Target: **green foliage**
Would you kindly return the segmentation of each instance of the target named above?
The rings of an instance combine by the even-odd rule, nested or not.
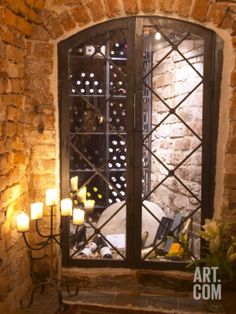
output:
[[[219,268],[219,274],[223,279],[225,276],[231,279],[235,276],[236,256],[236,237],[232,235],[233,233],[232,228],[234,224],[232,223],[224,223],[223,220],[211,219],[213,220],[206,219],[205,224],[201,227],[204,229],[200,232],[200,236],[204,239],[208,245],[208,253],[199,260],[194,262],[195,266],[198,264],[203,263],[208,266],[214,266]],[[190,267],[194,264],[192,264],[188,266]]]

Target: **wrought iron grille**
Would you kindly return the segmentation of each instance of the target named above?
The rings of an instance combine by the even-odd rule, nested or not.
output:
[[[201,223],[201,183],[202,122],[202,93],[204,58],[204,40],[186,31],[178,31],[168,28],[148,26],[144,28],[144,59],[152,53],[151,66],[146,61],[144,65],[143,88],[144,92],[143,99],[144,118],[143,125],[143,155],[147,157],[152,166],[149,174],[150,189],[144,192],[142,207],[143,222],[147,213],[153,217],[157,224],[163,227],[164,235],[158,239],[148,251],[144,249],[143,259],[151,258],[154,251],[159,251],[154,259],[172,259],[176,260],[184,258],[182,248],[184,248],[186,257],[194,259],[200,255],[198,233]],[[143,200],[150,200],[165,208],[165,214],[169,212],[169,218],[174,219],[177,215],[177,223],[170,234],[169,226],[164,224],[159,217],[152,212],[145,204]],[[191,243],[185,241],[179,237],[179,232],[189,220],[193,220],[188,225],[188,232],[191,236]],[[152,122],[151,130],[145,132],[146,127],[145,123],[147,110],[151,111],[149,118]],[[199,173],[198,178],[191,174],[191,168]],[[178,248],[171,251],[171,245]],[[156,171],[154,180],[150,178]],[[190,172],[186,179],[186,171]],[[191,187],[195,182],[195,190]],[[166,193],[166,199],[162,196]],[[198,164],[194,164],[198,159]],[[193,224],[196,226],[194,231]],[[144,179],[146,174],[144,170]]]
[[[70,192],[70,178],[78,176],[78,189],[86,187],[86,197],[95,201],[95,209],[86,213],[84,226],[74,226],[71,221],[64,219],[63,223],[68,227],[65,237],[71,237],[71,245],[65,248],[63,254],[63,262],[68,265],[103,266],[155,267],[163,262],[167,265],[175,265],[200,257],[200,241],[198,233],[204,218],[211,215],[214,187],[215,147],[217,124],[217,109],[218,95],[216,91],[219,80],[213,64],[220,64],[219,52],[221,48],[217,48],[215,35],[210,31],[194,25],[169,19],[140,17],[117,20],[90,29],[74,36],[61,43],[59,49],[61,98],[61,170],[62,193],[65,197]],[[86,255],[84,249],[91,249],[94,241],[97,246],[95,250]],[[105,256],[100,252],[103,246],[108,247],[110,253]]]
[[[79,176],[79,187],[87,186],[87,197],[95,200],[95,208],[92,217],[88,217],[86,224],[86,237],[82,243],[82,247],[86,245],[98,234],[111,246],[117,259],[125,259],[125,248],[118,250],[103,234],[104,227],[108,224],[119,214],[121,210],[125,211],[126,201],[126,179],[127,165],[126,160],[127,112],[127,38],[125,29],[110,31],[82,42],[69,51],[69,61],[70,123],[70,177]],[[117,210],[98,226],[98,220],[104,211],[110,204],[120,202]],[[80,241],[72,247],[71,257],[82,258]],[[84,226],[77,230],[78,235],[84,236]]]

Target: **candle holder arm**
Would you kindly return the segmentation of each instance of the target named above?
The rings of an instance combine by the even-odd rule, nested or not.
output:
[[[35,223],[36,225],[36,230],[39,236],[43,238],[47,238],[51,236],[56,237],[56,236],[60,236],[62,234],[60,233],[50,235],[46,235],[42,234],[39,227],[39,223],[37,219]]]
[[[30,307],[31,307],[32,303],[33,303],[35,294],[38,289],[40,290],[40,294],[42,294],[44,291],[46,285],[51,285],[55,288],[57,295],[59,307],[60,310],[64,312],[67,307],[67,305],[65,304],[63,304],[63,296],[60,287],[56,281],[52,280],[46,280],[46,281],[38,283],[39,284],[35,285],[32,291],[29,299],[27,303],[25,305],[22,298],[20,301],[20,305],[22,309],[26,309]],[[77,289],[76,292],[78,293]]]
[[[37,247],[32,247],[29,243],[26,237],[25,232],[23,232],[23,237],[25,242],[27,246],[30,250],[36,251],[40,250],[48,245],[49,241],[49,237],[46,242],[44,242],[41,246],[36,248]]]
[[[46,235],[42,234],[39,228],[39,223],[37,219],[35,222],[36,226],[36,230],[39,236],[43,238],[48,238],[49,236],[50,235]]]
[[[37,289],[40,289],[40,294],[42,294],[44,290],[45,283],[43,282],[38,284],[33,288],[33,289],[31,293],[30,297],[27,303],[28,304],[24,304],[23,299],[20,300],[20,305],[22,309],[26,309],[30,307],[31,307],[31,306],[33,302],[35,293]]]

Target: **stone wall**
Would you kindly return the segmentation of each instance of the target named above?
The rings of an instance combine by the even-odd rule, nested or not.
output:
[[[152,134],[151,145],[152,151],[164,164],[170,170],[176,169],[175,174],[180,181],[173,176],[164,181],[154,192],[151,196],[151,200],[159,205],[164,211],[167,216],[172,218],[177,213],[181,213],[183,217],[187,216],[199,206],[199,202],[192,196],[184,186],[185,185],[197,198],[201,199],[201,147],[197,148],[201,144],[202,130],[202,83],[192,94],[191,92],[197,85],[201,83],[201,78],[177,51],[173,51],[154,71],[152,79],[152,87],[155,92],[166,104],[166,105],[153,94],[152,101],[152,129],[162,121],[162,123]],[[178,48],[181,53],[193,66],[202,76],[203,73],[203,56],[204,52],[203,41],[199,39],[187,39],[180,44]],[[151,162],[151,190],[168,175],[167,170],[152,155]],[[201,216],[200,208],[193,217],[192,224],[193,236],[192,241],[195,257],[199,254],[197,246],[199,250],[198,232],[200,228]],[[162,43],[154,45],[153,65],[157,64],[171,49],[170,45],[165,41]],[[175,113],[165,119],[169,112],[168,106],[175,109]],[[186,157],[187,159],[178,168],[178,166]],[[199,138],[194,135],[195,131]]]
[[[31,24],[27,20],[37,23],[37,14],[35,10],[43,8],[40,6],[33,8],[29,8],[24,1],[16,1],[10,8],[7,4],[13,1],[1,1],[0,10],[0,313],[11,313],[19,304],[19,299],[23,296],[30,286],[29,269],[29,261],[27,251],[22,236],[16,231],[16,215],[24,208],[28,213],[31,151],[28,143],[26,130],[31,121],[27,121],[26,116],[27,104],[24,90],[26,81],[25,64],[27,52],[27,37],[31,32]]]
[[[228,45],[228,53],[235,58],[234,48],[236,47],[236,24],[235,19],[236,5],[228,1],[217,3],[207,0],[82,0],[2,0],[0,6],[0,62],[1,66],[0,75],[0,174],[1,178],[0,183],[1,202],[0,207],[0,312],[5,313],[18,306],[19,300],[29,287],[29,272],[27,254],[22,238],[16,231],[15,217],[20,208],[24,208],[29,212],[29,203],[37,200],[44,200],[44,193],[47,188],[55,185],[59,186],[57,108],[57,55],[56,48],[59,41],[87,27],[109,19],[139,14],[168,16],[196,22],[214,29],[230,41]],[[236,217],[236,144],[235,126],[236,120],[236,95],[235,91],[236,83],[236,69],[230,67],[227,59],[222,83],[227,94],[221,101],[220,136],[220,145],[217,156],[218,160],[217,170],[221,175],[216,178],[216,185],[218,201],[216,205],[219,209],[223,203],[226,205],[225,214],[230,219]],[[224,156],[224,147],[227,140],[226,150]]]
[[[169,169],[175,169],[201,142],[194,134],[191,129],[201,138],[202,120],[202,84],[176,109],[176,115],[169,116],[152,134],[152,150]],[[153,74],[153,89],[171,108],[175,108],[192,90],[195,86],[201,82],[201,78],[181,56],[178,52],[174,51],[155,70]],[[174,213],[181,212],[184,216],[190,213],[196,203],[187,190],[172,177],[168,179],[154,193],[153,197],[166,212],[167,216],[173,216]],[[199,198],[201,198],[201,148],[199,148],[176,170],[175,175]],[[180,45],[179,50],[192,65],[202,74],[203,70],[203,42],[200,40],[186,40]],[[154,94],[153,98],[152,119],[152,128],[165,118],[170,111]],[[167,170],[158,163],[153,156],[152,161],[151,190],[166,176]],[[154,55],[154,65],[170,50],[169,46],[157,50]],[[188,129],[181,119],[182,119],[189,127]]]

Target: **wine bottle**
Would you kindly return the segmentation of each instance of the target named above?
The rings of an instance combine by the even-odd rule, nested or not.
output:
[[[148,256],[145,258],[151,258],[156,256],[156,251],[153,246],[149,247],[148,247],[141,250],[141,257],[142,259],[146,257],[144,256]]]
[[[122,41],[116,42],[113,46],[113,48],[111,52],[111,56],[114,57],[118,57],[122,58],[126,57],[127,49],[127,45],[125,41],[124,40]]]
[[[189,218],[185,223],[182,230],[181,231],[179,237],[180,242],[184,245],[182,246],[188,246],[189,240],[189,231],[191,223],[191,218]]]
[[[83,55],[84,53],[83,48],[81,47],[78,48],[78,53],[79,55]]]
[[[100,243],[100,238],[97,236],[95,236],[92,241],[87,244],[79,253],[79,255],[86,257],[88,257],[92,255],[98,248]]]
[[[102,258],[112,259],[112,254],[110,249],[107,244],[105,240],[100,236],[100,254]]]
[[[149,235],[149,233],[150,232],[146,231],[142,234],[141,243],[142,248],[146,247],[145,246],[146,241]]]
[[[99,84],[100,83],[96,80],[93,81],[93,86],[92,87],[94,91],[94,94],[98,94],[98,89],[100,88]]]
[[[116,73],[111,74],[113,75],[113,79],[110,83],[110,91],[112,94],[125,95],[126,93],[126,89],[127,85],[125,81],[124,83],[120,78],[121,77],[118,77]]]
[[[75,245],[77,250],[79,250],[83,247],[86,240],[86,230],[85,226],[80,227],[82,228],[77,229],[75,233],[72,238],[73,240],[74,238]]]

